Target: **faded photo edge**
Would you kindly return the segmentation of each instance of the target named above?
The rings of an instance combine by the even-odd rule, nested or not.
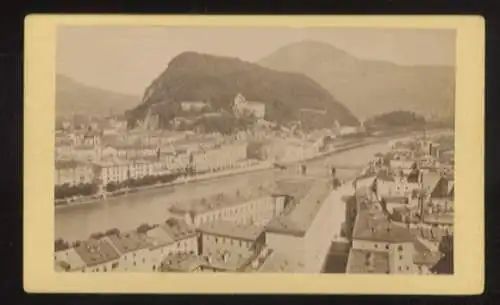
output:
[[[443,28],[455,27],[457,32],[456,119],[455,125],[457,152],[457,182],[462,186],[460,203],[455,218],[457,250],[469,250],[455,256],[456,271],[454,275],[433,277],[360,275],[309,275],[287,274],[257,275],[216,275],[124,273],[120,274],[58,274],[53,270],[50,258],[52,252],[45,253],[52,243],[54,220],[50,201],[52,187],[47,187],[51,180],[53,163],[47,161],[53,150],[53,134],[47,131],[53,129],[54,111],[48,107],[54,102],[55,52],[55,28],[65,16],[58,16],[32,14],[25,17],[25,65],[24,156],[24,269],[24,289],[28,292],[47,292],[156,293],[196,292],[215,293],[249,292],[254,293],[315,293],[428,294],[481,294],[484,290],[484,207],[480,204],[473,210],[463,201],[484,203],[483,187],[484,129],[484,18],[480,16],[443,17],[433,17],[437,28],[441,19]],[[411,19],[414,25],[420,17],[388,17],[387,22],[363,17],[355,17],[350,21],[345,17],[328,17],[336,27],[354,27],[358,20],[370,19],[373,26],[396,27]],[[186,17],[186,20],[199,20],[200,25],[217,19],[222,25],[231,26],[231,20],[224,17]],[[135,26],[134,18],[121,16],[116,24]],[[157,26],[163,23],[162,16],[141,19],[144,26],[149,20]],[[305,27],[314,17],[290,17],[289,23],[300,20]],[[93,16],[82,16],[76,19],[88,24],[94,22]],[[98,16],[94,21],[98,23],[109,17]],[[251,22],[257,24],[262,20],[255,15]],[[63,24],[71,24],[68,18]],[[288,17],[280,17],[281,22]]]

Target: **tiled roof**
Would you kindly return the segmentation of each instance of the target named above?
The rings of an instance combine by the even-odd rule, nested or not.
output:
[[[390,269],[389,264],[389,254],[386,252],[379,252],[364,250],[352,249],[349,253],[348,262],[346,268],[346,273],[365,273],[384,274],[389,273]]]
[[[215,221],[217,222],[205,223],[199,227],[199,231],[205,234],[210,234],[228,237],[236,239],[248,240],[249,241],[254,241],[262,234],[263,228],[258,226],[248,225],[241,225],[228,221]]]
[[[90,240],[81,243],[80,246],[76,247],[75,250],[80,256],[82,260],[86,265],[87,267],[91,267],[102,264],[107,263],[119,259],[120,255],[111,245],[110,243],[104,240],[98,241],[94,240]]]
[[[86,266],[86,264],[82,259],[78,252],[77,252],[75,248],[71,248],[66,250],[65,251],[65,256],[62,258],[65,258],[61,261],[64,262],[69,265],[70,270],[73,270],[80,269]]]
[[[146,233],[148,237],[151,241],[151,246],[150,248],[151,250],[169,245],[175,242],[175,241],[172,236],[169,235],[164,229],[160,227],[157,227],[150,230]]]
[[[362,209],[358,213],[353,232],[353,239],[361,240],[389,242],[396,243],[407,242],[411,242],[413,238],[408,229],[394,224],[390,221],[382,211],[378,211]]]
[[[136,232],[124,233],[126,234],[114,235],[108,236],[107,238],[110,242],[121,255],[143,249],[149,248],[151,245],[145,235],[140,234]]]

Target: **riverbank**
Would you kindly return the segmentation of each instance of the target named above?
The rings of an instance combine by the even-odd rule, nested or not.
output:
[[[197,176],[188,177],[187,179],[183,178],[177,180],[173,182],[155,184],[133,189],[129,189],[128,191],[120,190],[105,199],[114,199],[127,196],[129,194],[135,194],[153,190],[157,190],[161,189],[174,191],[175,185],[180,185],[211,180],[233,176],[252,173],[262,171],[274,169],[274,164],[271,162],[262,162],[256,165],[212,173],[208,173]],[[282,163],[282,165],[287,166],[314,161],[320,160],[334,154],[386,141],[402,138],[414,136],[417,132],[405,134],[400,133],[378,137],[367,137],[356,139],[348,140],[333,146],[333,149],[323,152],[317,154],[313,157],[301,160],[296,160]],[[103,198],[93,198],[95,199],[84,200],[75,203],[55,205],[56,210],[68,209],[84,205],[97,204],[103,201]]]

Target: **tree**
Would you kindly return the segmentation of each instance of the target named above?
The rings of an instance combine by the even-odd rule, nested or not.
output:
[[[139,233],[144,234],[153,228],[148,224],[146,223],[139,225],[136,230]]]
[[[69,248],[69,246],[68,242],[64,241],[62,238],[59,238],[55,240],[54,244],[54,248],[56,252],[59,251],[63,251]]]
[[[109,182],[106,186],[106,191],[109,192],[113,192],[117,190],[118,188],[117,184],[116,183],[112,181],[113,182]]]
[[[98,240],[104,237],[106,235],[101,232],[96,232],[98,233],[93,233],[90,235],[90,239],[94,239]]]
[[[116,235],[120,235],[120,230],[116,228],[113,228],[108,230],[105,232],[106,237],[107,236]]]
[[[334,178],[333,181],[333,188],[336,189],[342,185],[342,184],[338,178]]]

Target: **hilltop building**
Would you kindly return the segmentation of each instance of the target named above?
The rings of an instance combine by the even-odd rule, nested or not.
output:
[[[266,111],[266,106],[264,103],[251,101],[247,101],[244,96],[240,93],[235,97],[233,106],[233,110],[236,116],[242,116],[248,114],[252,114],[258,119],[264,119]]]

